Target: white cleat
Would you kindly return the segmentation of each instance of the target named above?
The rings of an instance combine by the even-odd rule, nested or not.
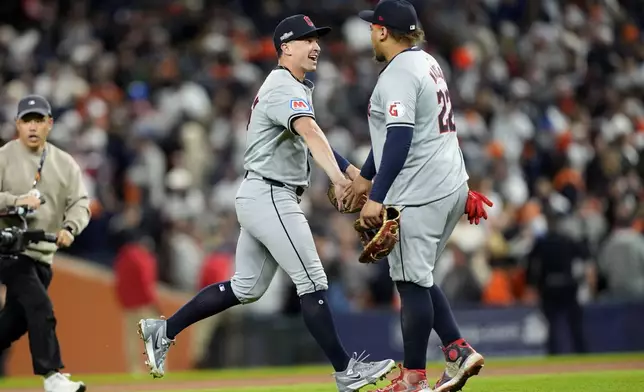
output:
[[[44,380],[44,392],[86,392],[86,385],[82,382],[70,381],[70,374],[62,374],[58,372],[48,377]]]

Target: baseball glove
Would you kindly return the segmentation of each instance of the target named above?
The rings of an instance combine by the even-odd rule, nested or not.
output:
[[[399,240],[400,212],[396,207],[387,207],[383,209],[382,225],[378,228],[368,229],[361,226],[359,219],[354,222],[354,229],[358,232],[363,248],[359,258],[359,263],[374,263],[383,258],[389,255]]]
[[[341,210],[338,209],[338,201],[335,195],[335,189],[333,183],[330,183],[327,193],[328,198],[331,203],[335,208],[335,209],[344,214],[360,212],[362,208],[367,201],[367,195],[363,195],[357,207],[353,209],[349,209],[348,206],[343,203],[343,209]]]

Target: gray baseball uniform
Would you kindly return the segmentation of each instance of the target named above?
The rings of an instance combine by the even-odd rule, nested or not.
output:
[[[318,255],[307,219],[299,206],[299,197],[309,184],[310,176],[310,154],[304,141],[292,128],[293,121],[302,116],[314,117],[312,102],[313,85],[311,81],[300,82],[286,69],[279,67],[271,72],[261,87],[252,105],[252,110],[248,125],[247,147],[243,164],[247,174],[236,196],[236,211],[241,230],[236,253],[236,270],[231,282],[233,292],[242,303],[250,303],[260,298],[268,288],[279,265],[292,279],[299,295],[327,289],[327,278]]]
[[[416,47],[398,54],[382,71],[370,99],[369,112],[369,125],[375,165],[380,166],[388,129],[395,127],[413,127],[412,143],[405,164],[393,183],[384,201],[385,205],[399,206],[402,210],[401,218],[400,243],[389,256],[391,278],[395,281],[410,281],[429,288],[433,285],[432,273],[435,262],[442,252],[456,224],[463,214],[468,190],[467,183],[468,177],[456,134],[456,129],[447,85],[440,66],[432,56]]]

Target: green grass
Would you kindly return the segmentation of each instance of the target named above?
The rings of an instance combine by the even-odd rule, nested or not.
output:
[[[586,373],[562,374],[556,376],[548,375],[518,376],[490,377],[491,378],[479,377],[470,380],[464,392],[584,392],[644,392],[644,370],[640,371],[613,371]],[[285,387],[276,387],[232,389],[219,389],[177,390],[168,392],[293,392],[297,391],[316,392],[332,392],[337,391],[333,384],[305,384]]]
[[[627,372],[611,372],[577,373],[554,375],[520,376],[486,377],[476,377],[465,391],[479,392],[560,391],[572,392],[579,391],[589,392],[630,391],[644,392],[644,370]],[[289,376],[310,376],[325,375],[330,377],[332,370],[329,366],[302,366],[300,367],[285,367],[238,369],[229,369],[209,371],[169,372],[163,380],[158,380],[159,383],[176,383],[192,381],[212,381],[214,386],[218,380],[232,380]],[[561,369],[565,371],[565,365],[571,363],[580,364],[629,362],[633,360],[644,361],[644,353],[630,353],[586,356],[563,356],[551,358],[486,358],[486,368],[517,368],[544,365],[561,365]],[[74,378],[83,379],[91,391],[91,386],[126,384],[148,383],[153,380],[147,375],[138,377],[122,374],[110,374],[96,375],[74,374]],[[272,386],[263,388],[233,389],[237,392],[243,391],[280,392],[301,391],[312,392],[335,391],[333,384],[308,384],[279,387]],[[17,377],[0,381],[0,390],[41,387],[43,381],[36,377]],[[231,389],[194,389],[192,390],[178,390],[170,392],[205,392],[209,391],[224,392]],[[435,362],[428,364],[432,377],[443,367],[442,363]]]
[[[300,384],[298,385],[280,387],[270,387],[260,388],[254,387],[250,388],[222,389],[197,389],[162,391],[165,392],[240,392],[293,392],[297,391],[302,392],[337,392],[337,388],[335,388],[333,384]]]

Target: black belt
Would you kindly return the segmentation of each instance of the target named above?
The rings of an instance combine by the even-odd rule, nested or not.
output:
[[[264,177],[261,178],[267,183],[274,186],[281,187],[287,187],[285,186],[287,185],[282,182],[268,178]],[[305,190],[303,186],[298,186],[296,187],[295,188],[295,192],[297,196],[302,196]],[[246,172],[244,178],[246,178],[248,174],[248,172]]]

